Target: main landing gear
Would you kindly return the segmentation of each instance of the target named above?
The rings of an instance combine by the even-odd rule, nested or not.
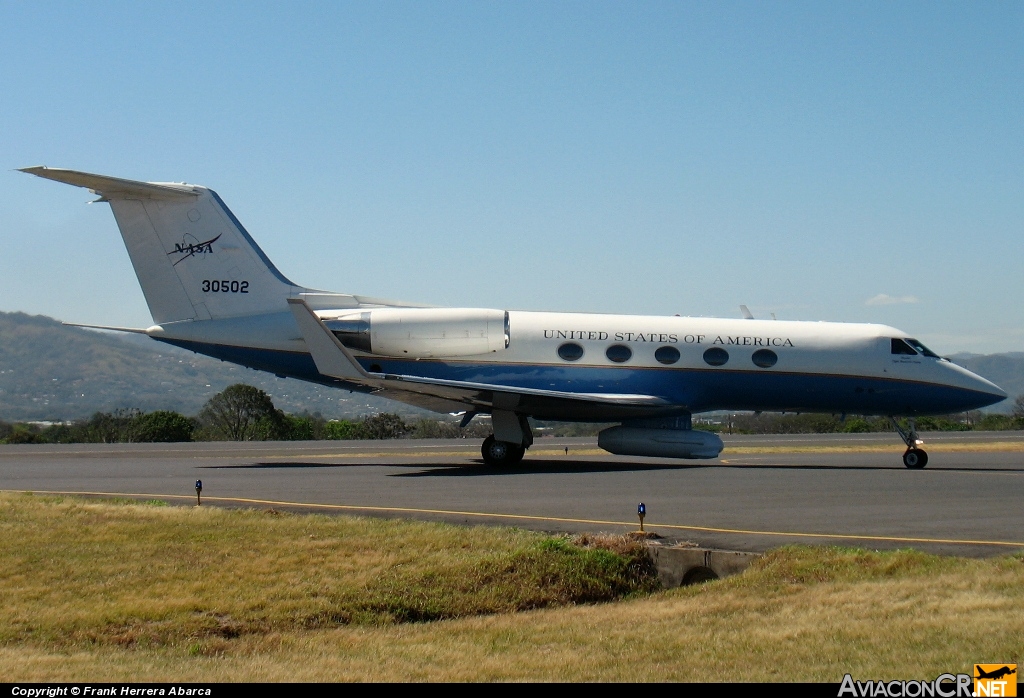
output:
[[[482,445],[481,452],[485,465],[497,467],[507,467],[516,465],[523,459],[525,452],[533,443],[533,436],[527,417],[508,409],[494,409],[491,414],[494,433],[486,438]]]
[[[909,430],[904,430],[893,416],[889,417],[896,431],[907,446],[907,450],[903,456],[903,464],[909,469],[922,469],[927,465],[928,459],[928,454],[920,447],[924,443],[918,436],[913,418],[909,420]]]
[[[517,464],[523,459],[526,449],[520,445],[504,441],[496,440],[492,434],[483,441],[481,451],[484,462],[490,466],[508,467]]]

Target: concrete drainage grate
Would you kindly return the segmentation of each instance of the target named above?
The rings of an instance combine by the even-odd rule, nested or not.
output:
[[[714,580],[743,572],[761,553],[719,550],[696,547],[669,546],[653,541],[648,541],[648,550],[658,572],[659,579],[665,588],[671,588]]]

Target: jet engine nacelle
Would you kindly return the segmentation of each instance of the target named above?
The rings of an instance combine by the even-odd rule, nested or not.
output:
[[[383,356],[407,358],[445,358],[478,355],[501,351],[510,345],[508,311],[488,309],[462,308],[377,308],[371,310],[324,320],[325,325],[349,348]]]
[[[717,457],[723,448],[723,442],[717,434],[696,430],[690,430],[627,427],[621,425],[602,430],[598,436],[598,446],[614,454],[621,455],[663,457],[696,459]]]

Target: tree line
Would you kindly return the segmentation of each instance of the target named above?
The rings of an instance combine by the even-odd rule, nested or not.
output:
[[[888,417],[851,415],[847,416],[815,413],[795,414],[767,413],[737,413],[716,418],[713,425],[694,417],[694,428],[704,429],[720,433],[769,435],[776,434],[856,433],[886,432],[894,430]],[[975,411],[950,415],[919,417],[915,419],[917,431],[996,431],[1024,429],[1024,395],[1017,399],[1013,414],[984,413]],[[899,421],[903,428],[908,427],[908,420],[902,417]]]
[[[399,414],[382,413],[355,420],[328,420],[317,414],[290,415],[275,407],[270,396],[260,389],[244,384],[235,384],[212,397],[194,418],[169,411],[116,410],[112,412],[98,412],[86,419],[40,427],[32,424],[0,422],[0,443],[127,443],[207,441],[330,440],[485,437],[491,432],[487,425],[475,423],[464,429],[453,421],[422,419],[408,424]],[[711,419],[694,418],[694,428],[725,433],[752,434],[849,433],[889,431],[893,428],[887,418],[820,414],[738,413]],[[916,425],[919,431],[1024,430],[1024,395],[1017,397],[1011,414],[991,414],[976,412],[916,419]],[[549,424],[539,421],[536,425],[543,433],[558,436],[592,436],[607,424]]]
[[[275,407],[270,396],[260,389],[244,384],[235,384],[212,397],[194,418],[169,411],[142,412],[138,410],[116,410],[112,412],[97,412],[87,419],[44,426],[22,423],[0,423],[0,443],[123,443],[213,441],[326,440],[416,438],[456,438],[466,436],[486,436],[486,426],[474,424],[462,430],[456,422],[422,419],[408,424],[399,414],[382,413],[355,420],[328,420],[317,414],[290,415]]]

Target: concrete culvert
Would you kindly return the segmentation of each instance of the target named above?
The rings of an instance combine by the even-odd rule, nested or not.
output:
[[[703,583],[719,579],[719,576],[710,567],[702,566],[698,566],[692,568],[685,573],[682,580],[681,585],[685,586]]]

